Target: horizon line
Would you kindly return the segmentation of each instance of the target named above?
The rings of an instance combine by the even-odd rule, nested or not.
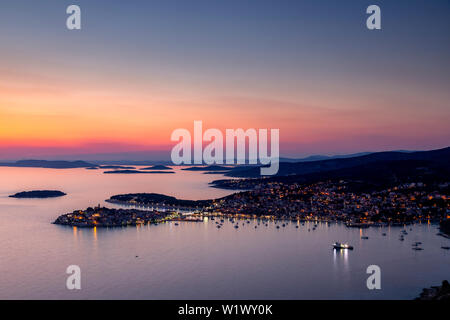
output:
[[[26,157],[7,159],[0,158],[0,162],[11,163],[19,161],[35,160],[42,161],[66,161],[105,162],[121,162],[119,161],[127,162],[171,162],[170,156],[166,159],[108,159],[94,158],[87,160],[82,157],[93,157],[98,154],[85,153],[87,154],[58,155],[37,157]],[[405,149],[397,149],[377,151],[362,151],[347,153],[342,153],[310,154],[303,156],[294,157],[290,156],[280,156],[279,159],[294,160],[303,160],[314,157],[356,157],[374,153],[393,152],[400,152],[407,153],[439,150],[449,148],[450,146],[445,146],[447,147],[428,149],[417,149],[413,150]],[[150,151],[129,151],[131,152],[111,153],[104,153],[102,154],[111,156],[118,155],[126,155],[132,153],[141,153],[152,152]],[[237,160],[235,157],[233,160]],[[250,159],[244,159],[247,161]]]

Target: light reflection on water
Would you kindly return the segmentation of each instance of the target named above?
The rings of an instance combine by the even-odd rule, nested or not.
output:
[[[346,271],[347,270],[348,272],[348,258],[349,250],[339,249],[341,250],[333,249],[333,255],[335,266],[338,267],[341,265],[344,265]]]

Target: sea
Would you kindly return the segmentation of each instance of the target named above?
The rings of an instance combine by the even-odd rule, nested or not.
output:
[[[438,225],[430,223],[417,224],[400,227],[374,227],[366,229],[348,228],[341,223],[329,222],[271,222],[266,225],[255,220],[240,220],[238,229],[227,219],[220,229],[216,227],[218,219],[205,218],[203,222],[185,222],[115,228],[84,229],[51,224],[59,215],[97,205],[117,207],[104,201],[114,194],[145,192],[161,193],[183,199],[209,199],[226,196],[234,191],[211,188],[209,183],[216,179],[223,179],[222,175],[174,169],[175,174],[104,174],[103,170],[26,168],[0,167],[0,299],[257,299],[413,299],[419,295],[423,288],[438,285],[445,279],[450,280],[450,251],[440,247],[450,245],[450,240],[438,235]],[[8,197],[18,192],[31,190],[60,190],[68,194],[64,197],[43,199],[18,199]],[[73,265],[80,266],[81,289],[69,290],[66,285],[68,277],[67,268]],[[380,271],[380,289],[369,289],[367,283],[372,265],[378,266]],[[331,246],[335,241],[351,244],[354,250],[334,251]],[[420,251],[412,250],[414,242],[422,242]],[[403,241],[399,241],[402,231],[407,231]]]

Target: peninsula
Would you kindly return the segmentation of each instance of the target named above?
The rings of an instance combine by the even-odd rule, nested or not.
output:
[[[431,288],[427,288],[423,289],[423,290],[419,297],[414,300],[431,300],[446,301],[450,301],[450,285],[448,281],[444,279],[441,286],[432,286]]]
[[[106,201],[110,203],[122,204],[131,205],[158,206],[172,207],[195,208],[203,208],[211,206],[214,200],[184,200],[178,199],[174,197],[161,194],[153,193],[134,193],[130,194],[115,195],[111,197]]]
[[[102,227],[119,227],[133,225],[138,225],[152,223],[159,223],[165,221],[165,219],[169,217],[169,214],[163,212],[153,211],[147,211],[132,209],[112,209],[98,206],[94,208],[90,207],[84,210],[78,210],[60,216],[52,223],[60,225],[67,225],[85,228]]]

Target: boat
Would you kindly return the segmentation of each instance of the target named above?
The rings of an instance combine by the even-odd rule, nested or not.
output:
[[[376,223],[372,223],[371,226],[376,227],[383,227],[387,224],[382,223],[374,222]]]
[[[353,250],[353,246],[349,246],[349,245],[345,243],[345,244],[337,242],[336,242],[332,245],[334,249],[339,250],[345,249],[352,250]]]
[[[382,233],[382,236],[386,236],[386,233]]]
[[[423,248],[418,247],[414,247],[411,249],[418,251],[423,250]]]
[[[237,225],[234,226],[236,229],[240,227]]]
[[[369,237],[367,236],[362,236],[361,239],[369,239]]]
[[[352,223],[350,222],[346,224],[346,227],[353,228],[369,228],[369,225],[365,223]]]
[[[440,232],[436,234],[440,236],[441,236],[445,238],[450,239],[450,236],[446,234]]]
[[[441,248],[446,250],[450,250],[450,247],[446,246],[441,246]]]

